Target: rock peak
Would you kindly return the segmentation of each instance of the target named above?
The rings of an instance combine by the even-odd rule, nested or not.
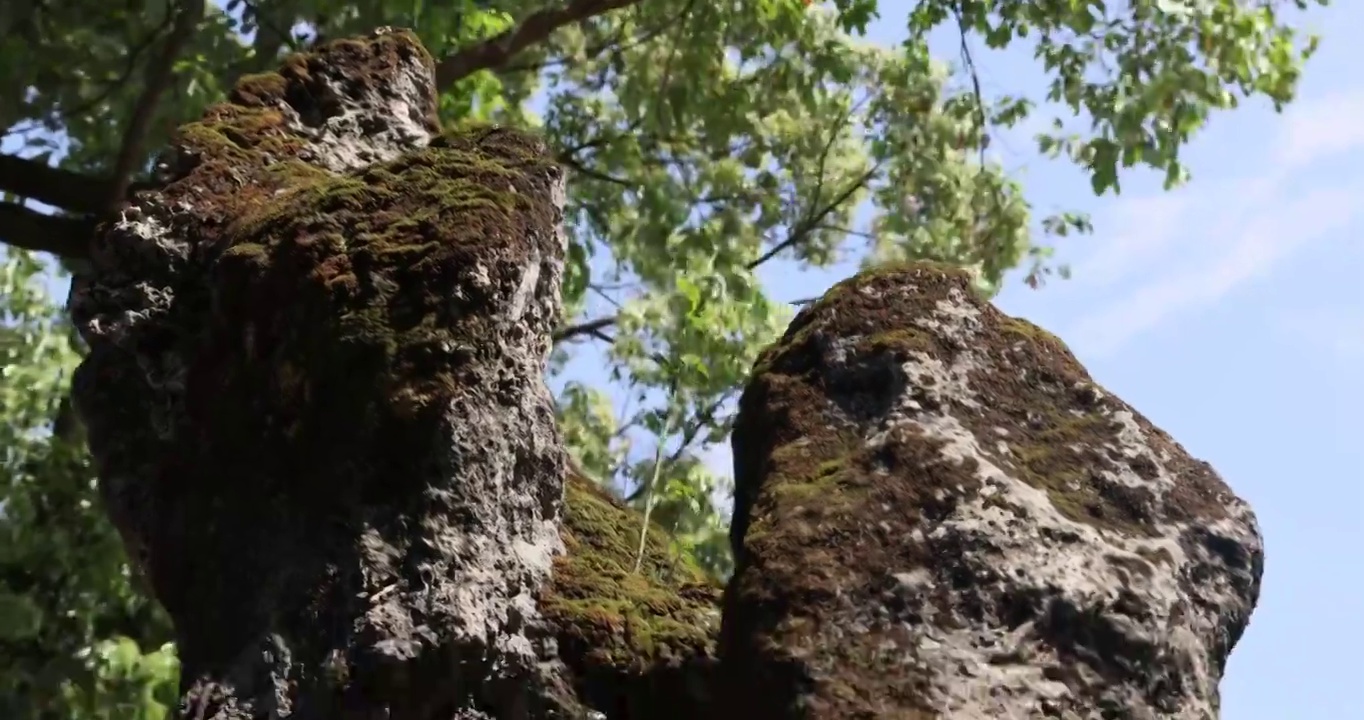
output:
[[[1213,472],[1126,404],[1098,386],[1060,340],[1030,323],[1005,315],[972,292],[968,274],[925,262],[870,270],[840,284],[798,316],[782,340],[764,354],[742,399],[734,436],[737,494],[733,535],[738,566],[727,597],[721,656],[728,676],[765,705],[746,708],[749,718],[948,717],[961,720],[1028,717],[1213,718],[1217,714],[1220,673],[1257,600],[1264,551],[1254,517]],[[803,715],[767,709],[800,707]]]

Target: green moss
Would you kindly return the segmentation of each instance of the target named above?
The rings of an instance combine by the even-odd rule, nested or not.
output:
[[[234,101],[244,104],[255,105],[265,105],[278,101],[284,97],[287,87],[287,81],[280,73],[274,72],[245,75],[239,78],[233,89]]]
[[[1059,337],[1039,326],[1026,320],[1002,315],[999,324],[999,331],[1005,335],[1006,339],[1028,342],[1049,350],[1058,351],[1066,355],[1070,355],[1068,348]]]
[[[300,161],[292,159],[274,163],[264,168],[263,172],[281,187],[290,186],[301,186],[313,181],[331,178],[333,174],[319,167]]]
[[[337,40],[305,53],[290,55],[279,71],[243,76],[228,95],[228,101],[207,108],[201,120],[179,127],[177,144],[182,151],[176,171],[192,175],[196,211],[205,217],[238,218],[273,200],[279,191],[332,177],[331,173],[299,158],[310,145],[293,130],[294,115],[329,111],[317,87],[316,73],[323,64],[333,72],[344,67],[348,83],[360,86],[387,83],[395,67],[416,61],[433,67],[432,59],[411,31],[392,31],[362,40]],[[439,126],[433,101],[422,109],[426,123],[433,131]]]
[[[711,653],[718,624],[718,600],[720,589],[688,558],[672,550],[665,534],[655,526],[649,527],[643,559],[638,573],[634,569],[642,516],[625,508],[586,481],[575,479],[567,484],[563,537],[568,551],[556,566],[552,586],[541,606],[549,617],[575,640],[584,643],[592,662],[637,672],[661,659]]]
[[[930,423],[891,423],[893,393],[905,382],[927,421],[936,412],[947,412],[977,438],[983,454],[1009,474],[1045,492],[1060,513],[1076,521],[1127,536],[1154,535],[1150,493],[1097,476],[1121,427],[1111,419],[1116,404],[1099,391],[1062,341],[1034,324],[1007,317],[975,296],[969,273],[933,263],[914,262],[871,269],[839,284],[800,314],[778,343],[764,351],[741,401],[735,428],[737,566],[726,596],[726,670],[742,678],[753,694],[778,707],[806,701],[831,718],[917,713],[914,699],[926,684],[903,660],[887,671],[883,647],[902,638],[882,637],[874,627],[861,634],[820,633],[850,608],[885,602],[883,579],[907,568],[950,569],[939,542],[923,540],[966,503],[982,502],[1022,516],[1027,512],[1006,493],[986,494],[979,460],[952,453]],[[917,351],[963,373],[976,402],[941,402],[931,393],[917,393],[918,373],[900,373],[902,356]],[[937,330],[928,322],[942,302],[972,302],[976,318],[969,337]],[[945,594],[929,595],[945,618],[962,611]],[[1132,573],[1150,572],[1151,557],[1130,562]],[[779,676],[772,668],[793,667],[792,676]],[[812,642],[821,645],[817,659],[807,652]]]
[[[774,470],[769,479],[773,501],[790,511],[799,506],[817,502],[824,512],[852,502],[855,489],[846,482],[856,470],[853,466],[856,459],[856,446],[851,438],[840,436],[836,442],[844,446],[832,450],[833,456],[825,455],[832,443],[821,443],[814,448],[808,443],[790,443],[775,449],[771,455]],[[750,527],[750,534],[763,532],[762,527]]]
[[[927,288],[952,285],[968,290],[971,285],[970,275],[960,267],[929,260],[909,260],[890,262],[871,266],[836,284],[812,307],[836,305],[847,293],[886,286],[901,286],[909,280]]]
[[[1096,512],[1102,500],[1093,491],[1088,474],[1093,464],[1083,456],[1083,448],[1090,447],[1101,438],[1110,435],[1112,431],[1111,423],[1094,416],[1053,416],[1051,427],[1027,438],[1013,448],[1021,479],[1033,486],[1046,491],[1054,506],[1064,515],[1073,520],[1089,523],[1097,523],[1117,529],[1120,518],[1106,518]]]
[[[913,326],[905,326],[888,330],[874,334],[868,338],[867,342],[873,352],[884,350],[897,350],[917,352],[933,352],[937,346],[936,340],[931,334]]]
[[[219,163],[230,162],[247,165],[242,170],[249,169],[255,156],[291,156],[304,147],[304,141],[290,133],[285,117],[277,110],[234,106],[216,106],[203,120],[181,126],[178,132],[180,142],[188,146],[201,156]]]
[[[225,251],[224,256],[237,260],[246,261],[254,263],[267,263],[269,258],[267,249],[264,245],[257,243],[242,243],[229,248]]]
[[[914,260],[873,266],[835,284],[822,296],[799,313],[780,340],[761,352],[753,368],[753,376],[772,371],[775,360],[789,360],[794,349],[809,341],[816,327],[835,336],[851,337],[868,328],[876,330],[868,342],[883,349],[906,349],[918,351],[931,351],[935,348],[934,338],[929,334],[907,325],[903,315],[912,309],[893,307],[875,295],[881,291],[896,289],[908,280],[925,287],[955,286],[965,290],[970,290],[970,275],[960,268],[927,260]],[[824,318],[835,305],[843,307],[844,323],[850,326],[845,332],[839,323],[830,323]],[[870,295],[860,294],[870,290]]]
[[[358,175],[332,176],[321,171],[297,173],[306,179],[326,181],[305,183],[265,207],[254,208],[233,230],[238,236],[252,236],[283,224],[314,213],[330,216],[355,217],[363,228],[376,230],[364,238],[380,254],[411,246],[409,241],[394,246],[387,237],[409,238],[426,221],[458,215],[480,229],[527,208],[529,198],[513,189],[509,183],[532,167],[544,165],[544,159],[528,155],[509,160],[439,144],[392,162],[370,168]],[[381,227],[365,221],[369,213],[381,210],[388,223]],[[396,203],[405,211],[400,215],[389,209]]]
[[[650,526],[639,572],[634,569],[642,517],[585,479],[573,475],[566,485],[564,522],[561,532],[567,552],[555,562],[554,574],[540,601],[541,610],[556,634],[561,657],[574,673],[577,697],[594,708],[627,712],[629,717],[668,718],[705,717],[706,689],[712,682],[721,588],[687,558],[671,550],[667,537],[657,526]]]
[[[1027,386],[1020,382],[1015,399],[1034,419],[1023,423],[1009,423],[1008,419],[996,419],[977,424],[981,432],[989,425],[1015,424],[1016,433],[1009,442],[1012,453],[1010,460],[1020,480],[1047,492],[1053,506],[1070,520],[1130,536],[1153,536],[1158,534],[1143,508],[1148,492],[1137,488],[1119,488],[1108,480],[1095,479],[1093,472],[1107,460],[1099,457],[1114,441],[1120,428],[1102,405],[1084,406],[1070,393],[1071,386],[1088,387],[1082,369],[1059,339],[1030,323],[1009,319],[1005,326],[1004,337],[1015,338],[1026,332],[1028,346],[1044,363],[1030,363],[1053,373],[1052,378],[1036,379]]]
[[[206,216],[222,218],[213,228],[218,256],[205,291],[213,315],[204,330],[212,350],[202,353],[193,374],[222,391],[189,398],[194,412],[237,434],[288,439],[278,456],[310,460],[308,470],[287,474],[302,491],[340,498],[382,490],[360,486],[366,476],[416,482],[430,472],[439,414],[468,382],[462,374],[489,349],[484,341],[496,320],[485,304],[500,301],[509,277],[518,277],[535,238],[548,237],[557,219],[541,197],[550,164],[537,137],[502,129],[477,138],[457,137],[353,174],[337,175],[290,157],[261,166],[249,143],[236,141],[221,127],[252,115],[242,109],[223,109],[214,120],[187,127],[183,137],[206,152],[189,181],[211,191],[198,198]],[[386,469],[360,472],[334,453],[339,446]],[[492,286],[472,282],[468,275],[481,267]]]

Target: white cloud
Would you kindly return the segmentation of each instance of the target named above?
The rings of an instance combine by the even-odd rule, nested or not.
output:
[[[1104,239],[1101,247],[1075,264],[1074,271],[1077,284],[1099,287],[1107,287],[1130,276],[1147,264],[1159,258],[1178,237],[1179,222],[1189,205],[1191,198],[1188,192],[1175,192],[1167,194],[1135,198],[1121,204],[1118,209],[1103,220],[1103,227],[1119,228],[1117,236]]]
[[[1103,241],[1094,255],[1077,263],[1075,274],[1093,287],[1111,288],[1120,280],[1134,280],[1130,289],[1082,316],[1065,335],[1088,353],[1108,354],[1138,335],[1178,315],[1214,305],[1241,286],[1269,274],[1300,249],[1347,227],[1359,217],[1364,178],[1331,185],[1322,181],[1331,176],[1311,173],[1310,166],[1320,160],[1364,148],[1364,126],[1355,121],[1364,111],[1363,91],[1343,93],[1308,102],[1287,114],[1265,160],[1266,172],[1258,176],[1213,186],[1192,193],[1124,201],[1118,214],[1127,220],[1115,241]],[[1300,187],[1315,180],[1316,187]]]
[[[1358,199],[1364,196],[1364,182],[1349,186],[1318,189],[1259,213],[1252,213],[1231,229],[1232,242],[1217,243],[1206,262],[1189,262],[1187,258],[1166,258],[1167,262],[1174,264],[1170,271],[1148,281],[1118,300],[1082,318],[1068,336],[1090,353],[1105,354],[1114,351],[1133,337],[1158,325],[1174,315],[1214,304],[1238,287],[1266,275],[1299,249],[1349,225],[1360,213]]]
[[[1364,125],[1358,121],[1364,113],[1364,88],[1302,101],[1287,111],[1275,153],[1276,166],[1286,169],[1297,169],[1323,158],[1349,151],[1364,145]]]

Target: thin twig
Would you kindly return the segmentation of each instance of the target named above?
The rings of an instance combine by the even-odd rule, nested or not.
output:
[[[145,39],[130,48],[125,58],[124,68],[118,77],[106,85],[103,91],[88,100],[83,102],[76,106],[63,111],[63,115],[68,117],[81,115],[95,108],[104,102],[116,91],[128,82],[137,68],[141,56],[170,25],[173,16],[168,14],[161,24],[152,30]]]
[[[867,183],[880,169],[879,163],[866,171],[853,183],[852,183],[821,209],[811,214],[783,241],[775,245],[757,259],[746,265],[749,270],[755,269],[785,250],[804,241],[819,225],[825,217],[838,208]]]
[[[652,474],[647,487],[644,512],[641,524],[638,549],[633,572],[638,573],[641,567],[647,543],[647,534],[651,520],[651,516],[655,503],[657,484],[660,478],[663,465],[664,443],[671,431],[671,414],[669,413],[666,417],[656,445]],[[670,388],[670,396],[676,392],[676,380]]]
[[[588,335],[614,325],[616,321],[616,317],[608,317],[566,327],[555,331],[552,335],[552,340],[556,343],[572,339],[582,335]]]
[[[819,228],[824,218],[845,202],[879,172],[880,165],[875,165],[864,173],[823,207],[809,214],[799,227],[795,228],[786,239],[775,245],[757,259],[747,264],[747,269],[752,270],[769,261],[785,250],[805,240],[815,230]],[[608,316],[561,328],[553,333],[552,338],[555,343],[561,342],[585,335],[593,335],[614,325],[617,321],[616,316]]]

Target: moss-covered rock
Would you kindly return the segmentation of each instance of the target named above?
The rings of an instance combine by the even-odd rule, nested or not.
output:
[[[136,198],[119,220],[102,227],[91,273],[76,279],[72,313],[91,350],[78,375],[76,394],[100,468],[102,493],[133,558],[173,620],[183,666],[183,701],[190,713],[222,720],[274,717],[387,717],[398,720],[474,717],[585,718],[696,717],[708,701],[720,591],[652,529],[638,572],[633,565],[641,519],[579,477],[565,489],[565,458],[544,376],[552,329],[559,324],[564,241],[562,175],[539,138],[513,129],[468,125],[442,133],[435,122],[430,58],[409,32],[386,31],[291,57],[278,72],[242,78],[227,101],[182,128],[163,169],[165,184]]]
[[[563,276],[562,177],[538,137],[506,128],[469,126],[442,133],[436,122],[431,59],[410,32],[384,31],[291,57],[278,72],[243,78],[227,100],[181,130],[158,189],[143,193],[99,233],[90,271],[73,282],[72,315],[90,350],[75,383],[107,507],[136,563],[175,622],[188,713],[220,720],[363,717],[415,720],[489,717],[538,719],[1212,717],[1218,676],[1257,595],[1262,552],[1252,516],[1211,470],[1094,383],[1058,339],[979,300],[961,272],[916,262],[853,277],[803,312],[758,363],[736,425],[736,573],[720,606],[720,590],[650,526],[639,555],[640,516],[568,469],[543,377]]]
[[[746,718],[1214,717],[1220,670],[1258,595],[1263,549],[1252,515],[1215,474],[1125,404],[1100,389],[1059,339],[1026,321],[1006,316],[974,294],[966,273],[926,262],[876,268],[841,283],[797,317],[781,341],[763,353],[742,399],[734,436],[737,494],[733,531],[737,568],[726,597],[721,656],[728,690],[721,704]]]
[[[554,574],[540,606],[556,633],[562,659],[571,669],[581,702],[611,718],[688,719],[710,716],[715,669],[715,640],[720,625],[720,588],[689,560],[673,550],[661,529],[650,526],[641,562],[636,570],[642,517],[585,478],[573,475],[567,483],[563,531],[565,554],[556,560]]]

